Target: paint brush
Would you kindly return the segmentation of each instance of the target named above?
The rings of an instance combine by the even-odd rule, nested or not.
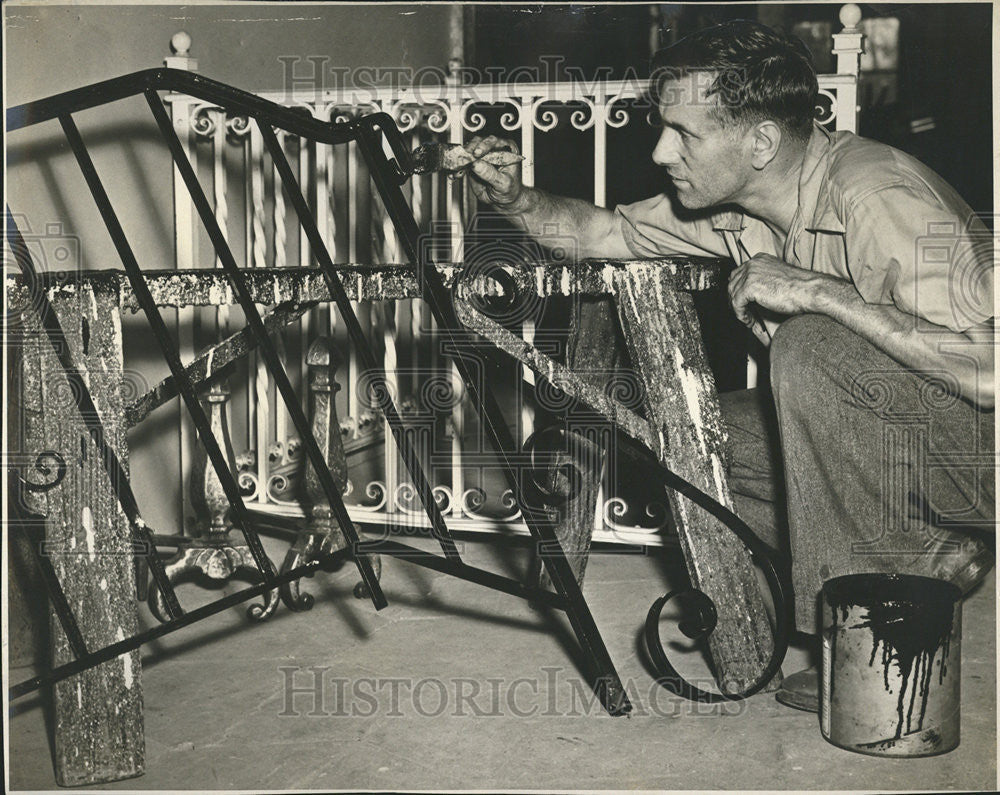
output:
[[[501,167],[515,164],[524,160],[523,156],[504,150],[494,150],[477,159],[460,144],[445,144],[438,142],[428,142],[417,147],[412,151],[413,174],[427,174],[437,172],[444,172],[452,176],[458,176],[476,161],[486,162],[495,167]]]

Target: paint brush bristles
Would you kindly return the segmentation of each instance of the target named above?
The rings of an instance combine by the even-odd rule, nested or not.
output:
[[[427,174],[437,172],[443,172],[456,176],[462,172],[478,160],[497,167],[512,165],[524,160],[523,156],[504,150],[494,150],[479,158],[474,158],[461,144],[444,144],[437,142],[429,142],[416,147],[412,153],[414,174]]]

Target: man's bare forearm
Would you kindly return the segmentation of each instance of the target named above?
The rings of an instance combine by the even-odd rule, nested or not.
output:
[[[567,238],[573,239],[575,251],[569,253],[579,259],[596,257],[623,258],[631,256],[612,211],[582,200],[552,195],[539,189],[524,187],[516,200],[508,204],[494,204],[493,208],[548,249],[555,246],[566,248]]]
[[[816,308],[856,333],[905,366],[927,372],[946,371],[955,377],[962,395],[980,408],[993,409],[995,402],[992,324],[986,324],[962,333],[922,321],[891,306],[867,304],[849,282],[831,279],[823,282],[816,296]]]
[[[867,303],[852,283],[838,277],[793,266],[769,254],[758,254],[732,272],[729,285],[730,300],[738,318],[750,327],[755,317],[749,305],[754,304],[784,316],[812,313],[826,315],[854,332],[905,367],[930,373],[947,372],[955,378],[961,395],[980,408],[992,409],[995,403],[993,322],[988,321],[963,332],[956,332],[905,313],[893,306]],[[767,338],[760,335],[761,341],[767,344]]]

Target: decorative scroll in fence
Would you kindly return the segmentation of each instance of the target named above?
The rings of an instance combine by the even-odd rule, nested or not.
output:
[[[591,143],[593,182],[590,200],[607,205],[609,131],[648,123],[643,80],[459,85],[457,77],[435,86],[327,90],[322,92],[260,92],[260,96],[323,120],[342,121],[378,111],[388,112],[414,145],[432,139],[456,143],[494,127],[517,142],[525,159],[522,173],[525,184],[534,185],[537,134],[571,127]],[[434,492],[455,530],[525,532],[509,490],[491,494],[470,448],[476,431],[454,367],[437,347],[433,321],[419,299],[354,306],[367,333],[379,343],[390,386],[411,421],[428,411],[439,416],[431,431],[444,436],[447,455],[431,462]],[[306,267],[315,262],[304,234],[289,234],[285,200],[256,127],[205,102],[177,93],[164,97],[184,146],[197,159],[214,201],[215,216],[245,268]],[[345,447],[356,482],[348,483],[350,516],[362,524],[409,526],[421,513],[411,486],[401,476],[395,448],[384,444],[384,420],[369,398],[335,308],[323,306],[303,316],[295,329],[282,331],[275,339],[293,381],[303,385],[307,378],[306,355],[313,339],[329,335],[345,363],[338,409]],[[401,262],[398,241],[354,143],[336,148],[286,134],[279,139],[316,214],[319,230],[336,262],[385,264]],[[301,517],[297,496],[304,467],[297,440],[289,435],[287,417],[264,365],[252,355],[234,389],[232,429],[240,480],[249,504],[259,512]],[[465,182],[435,174],[412,177],[405,191],[419,228],[434,232],[435,257],[440,261],[463,262],[474,201]],[[858,65],[861,50],[860,11],[851,3],[840,10],[842,32],[832,35],[838,73],[820,75],[817,118],[830,129],[856,130]],[[595,521],[594,540],[659,545],[670,514],[663,504],[629,505],[606,475]],[[188,359],[229,331],[228,308],[210,309],[180,308],[182,348]],[[212,267],[214,256],[200,250],[192,219],[193,208],[182,184],[174,184],[177,268]],[[520,406],[519,431],[522,442],[533,431],[536,408],[531,371],[523,367],[520,378],[512,371],[510,404]],[[188,52],[190,37],[179,33],[172,42],[176,54],[166,60],[174,68],[197,68]],[[179,438],[182,482],[188,483],[194,445],[190,431],[182,425]],[[522,337],[534,341],[536,316],[523,319]],[[756,377],[752,362],[747,377]]]

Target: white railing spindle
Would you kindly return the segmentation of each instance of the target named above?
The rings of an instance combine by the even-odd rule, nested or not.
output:
[[[534,153],[535,113],[540,103],[532,94],[523,98],[521,108],[521,117],[522,123],[520,149],[525,159],[522,164],[522,181],[525,186],[533,187],[535,183],[534,162]],[[535,374],[528,368],[522,365],[522,383],[519,390],[522,396],[520,417],[521,425],[521,442],[523,443],[534,431],[535,410],[532,402],[533,398],[524,392],[524,383],[534,388],[535,384]],[[535,335],[535,324],[533,319],[525,319],[522,324],[522,336],[529,345],[533,344]]]
[[[255,366],[253,374],[253,386],[255,398],[254,425],[256,432],[256,446],[258,487],[257,502],[268,503],[267,486],[269,475],[269,463],[270,378],[262,355],[254,354]],[[258,128],[254,124],[250,131],[250,186],[251,200],[250,207],[253,268],[267,268],[267,244],[264,223],[265,212],[264,199],[263,142]]]
[[[348,195],[348,263],[358,263],[357,243],[358,211],[360,181],[358,174],[358,156],[356,143],[352,140],[348,145],[347,175]],[[359,367],[356,347],[351,345],[349,350],[347,394],[348,402],[348,415],[355,422],[351,433],[356,437],[360,430],[359,425],[361,413],[358,391],[359,375]],[[351,305],[360,322],[359,302],[352,300]]]

